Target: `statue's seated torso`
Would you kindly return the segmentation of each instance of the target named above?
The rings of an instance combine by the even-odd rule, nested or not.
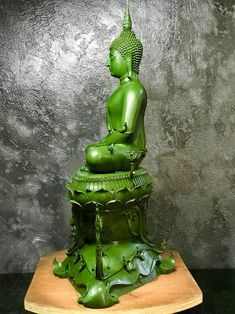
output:
[[[127,133],[130,132],[129,136],[120,143],[127,146],[131,150],[141,151],[145,150],[146,146],[146,140],[144,126],[144,115],[147,101],[146,92],[139,80],[135,80],[133,81],[125,82],[120,85],[113,93],[108,100],[107,111],[106,113],[107,115],[108,126],[111,131],[122,131],[124,126],[125,122],[127,123]],[[130,99],[135,97],[136,101],[134,104]]]
[[[106,113],[107,124],[109,132],[100,142],[89,144],[86,150],[86,163],[89,169],[94,172],[112,172],[125,170],[127,171],[131,169],[130,154],[138,154],[138,159],[136,162],[136,169],[143,158],[146,147],[146,140],[144,128],[144,117],[147,101],[147,96],[144,88],[136,75],[130,80],[128,77],[124,78],[119,87],[113,92],[108,101]]]

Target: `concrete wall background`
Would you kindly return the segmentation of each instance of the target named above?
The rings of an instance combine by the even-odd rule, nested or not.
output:
[[[112,90],[117,86],[118,81],[110,76],[105,66],[109,44],[120,32],[125,1],[117,0],[104,1],[52,0],[0,0],[0,187],[0,272],[32,272],[41,254],[67,247],[69,230],[70,206],[65,199],[65,183],[76,169],[83,164],[85,146],[90,142],[98,139],[105,134],[105,103]],[[143,41],[144,51],[140,77],[147,89],[149,98],[145,121],[149,152],[143,163],[154,177],[154,191],[149,206],[149,230],[157,244],[164,237],[171,248],[179,250],[189,267],[235,267],[235,45],[235,0],[132,0],[130,4],[135,32]]]

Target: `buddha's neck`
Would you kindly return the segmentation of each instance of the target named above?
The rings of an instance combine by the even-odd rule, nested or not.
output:
[[[136,73],[134,72],[133,71],[131,77],[129,77],[129,73],[128,72],[126,73],[121,77],[120,78],[120,84],[130,81],[130,79],[136,79],[138,77]]]

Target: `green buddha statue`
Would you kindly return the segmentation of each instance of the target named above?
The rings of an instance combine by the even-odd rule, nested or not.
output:
[[[99,173],[134,170],[138,167],[146,152],[146,140],[144,126],[144,117],[147,100],[147,95],[144,87],[138,78],[139,68],[142,56],[143,46],[132,30],[132,24],[128,5],[125,12],[123,24],[123,29],[119,37],[112,42],[107,65],[112,75],[120,80],[120,85],[112,94],[107,103],[106,116],[108,130],[108,134],[99,142],[90,144],[86,149],[86,166],[92,172]]]
[[[146,152],[146,140],[144,126],[144,117],[147,101],[146,91],[138,77],[143,48],[141,43],[136,37],[132,29],[130,14],[128,4],[124,16],[123,29],[120,35],[111,45],[107,64],[112,75],[120,80],[120,85],[112,94],[108,101],[106,113],[108,133],[101,141],[88,145],[86,149],[86,165],[77,170],[73,176],[71,182],[67,183],[67,196],[72,205],[71,234],[73,241],[66,253],[67,257],[61,262],[54,260],[53,265],[53,271],[56,276],[69,279],[80,294],[79,303],[91,308],[105,308],[119,302],[119,296],[151,281],[161,274],[171,273],[175,268],[173,254],[168,258],[161,254],[165,249],[163,243],[159,248],[153,243],[146,230],[146,214],[148,202],[152,189],[152,182],[151,178],[145,169],[139,166]]]

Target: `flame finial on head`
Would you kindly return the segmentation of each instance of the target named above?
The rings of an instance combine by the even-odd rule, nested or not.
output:
[[[123,30],[131,30],[132,28],[132,22],[130,13],[129,8],[128,0],[127,0],[127,4],[126,5],[124,17],[123,24]]]

